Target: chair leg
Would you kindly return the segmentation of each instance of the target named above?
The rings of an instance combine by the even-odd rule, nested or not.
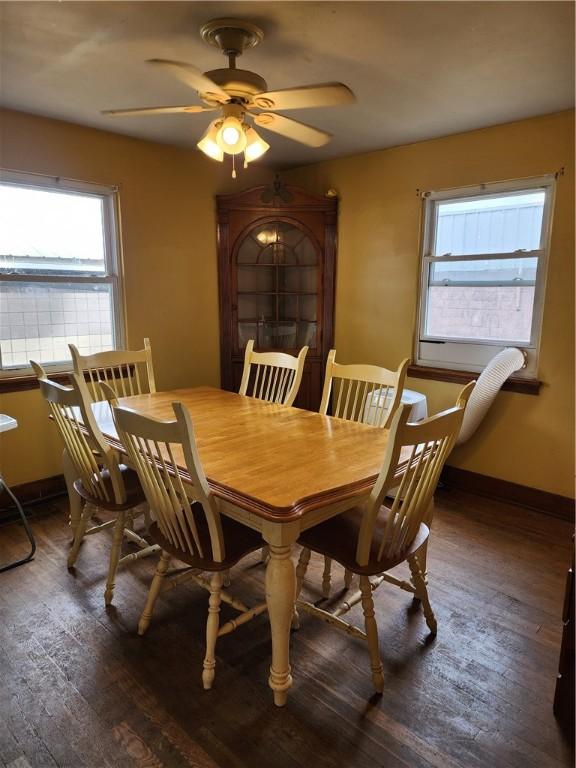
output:
[[[63,470],[69,501],[70,514],[69,515],[69,523],[72,534],[73,543],[77,527],[80,523],[82,514],[82,501],[79,495],[74,488],[74,483],[77,478],[76,471],[66,448],[63,453]]]
[[[324,567],[322,579],[322,593],[324,598],[329,598],[331,590],[331,570],[332,562],[331,558],[325,557],[324,560]]]
[[[126,512],[120,512],[116,520],[114,530],[109,562],[109,569],[105,592],[105,604],[109,606],[112,602],[115,584],[115,578],[121,554],[121,550],[126,520]]]
[[[67,567],[72,568],[75,564],[85,533],[88,523],[92,515],[93,508],[90,504],[85,504],[84,508],[79,518],[75,521],[73,542],[67,558]]]
[[[292,629],[299,629],[300,625],[299,616],[296,603],[301,593],[303,582],[311,556],[311,551],[304,547],[301,551],[297,567],[295,572],[296,578],[295,600],[294,609],[292,620]]]
[[[146,533],[148,533],[150,528],[151,522],[152,522],[151,517],[149,504],[145,501],[143,508],[144,524]]]
[[[218,636],[219,624],[219,616],[221,599],[222,579],[222,572],[215,572],[212,576],[210,584],[210,593],[208,615],[206,629],[206,653],[203,665],[202,679],[204,688],[207,690],[211,688],[215,677],[215,649]]]
[[[427,555],[428,539],[420,548],[415,554],[417,556],[420,567],[424,580],[426,580],[427,574],[426,570],[427,562]],[[418,607],[421,603],[421,599],[416,593],[413,598],[413,605]],[[416,588],[414,577],[411,577],[412,585]]]
[[[346,589],[349,589],[351,586],[353,578],[353,573],[349,569],[345,569],[344,576],[344,584]]]
[[[373,685],[378,693],[382,693],[384,687],[383,668],[380,657],[377,625],[374,615],[374,606],[372,594],[372,588],[368,577],[363,575],[360,579],[361,600],[365,621],[365,627],[370,655]]]
[[[432,635],[437,635],[437,622],[433,611],[430,604],[426,582],[419,563],[418,557],[415,554],[408,557],[408,562],[412,577],[412,582],[416,590],[416,598],[421,601],[423,610],[427,625]]]
[[[150,623],[155,604],[161,590],[164,578],[168,569],[171,559],[171,555],[164,551],[162,551],[153,580],[150,587],[145,606],[140,618],[138,626],[138,633],[141,637],[145,633]]]
[[[298,599],[303,585],[303,581],[307,570],[311,555],[310,549],[304,548],[301,551],[296,571],[296,599]]]

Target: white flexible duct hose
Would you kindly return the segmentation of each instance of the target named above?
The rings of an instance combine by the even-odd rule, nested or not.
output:
[[[503,350],[490,361],[480,375],[468,402],[465,412],[461,430],[455,445],[463,444],[472,436],[480,424],[502,386],[510,375],[525,365],[525,357],[521,350],[511,347]]]

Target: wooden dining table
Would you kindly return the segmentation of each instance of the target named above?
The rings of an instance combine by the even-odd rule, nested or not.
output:
[[[296,580],[292,549],[302,531],[367,499],[382,464],[388,437],[387,430],[331,417],[293,407],[278,405],[210,387],[199,387],[120,398],[119,404],[158,419],[170,420],[174,418],[172,403],[181,401],[191,414],[199,454],[211,489],[218,499],[221,512],[261,533],[270,553],[266,574],[266,598],[271,629],[272,653],[269,680],[276,706],[284,706],[292,680],[289,653],[290,630],[294,609]],[[92,404],[96,420],[106,440],[119,451],[123,452],[107,402]],[[174,456],[179,469],[187,476],[183,457]]]

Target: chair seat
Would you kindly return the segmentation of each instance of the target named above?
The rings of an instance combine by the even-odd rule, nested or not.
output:
[[[305,531],[299,536],[299,544],[325,557],[333,559],[352,572],[361,575],[376,575],[387,571],[399,564],[416,551],[425,543],[429,535],[429,528],[422,522],[413,542],[394,558],[378,559],[378,552],[384,527],[391,511],[387,506],[381,506],[372,540],[368,563],[362,567],[356,560],[357,544],[364,512],[363,508],[355,507]]]
[[[81,479],[76,480],[73,485],[76,491],[85,501],[105,510],[114,511],[122,511],[133,508],[145,501],[145,496],[136,472],[123,464],[119,464],[119,468],[124,485],[126,494],[126,502],[122,504],[117,504],[112,501],[103,501],[95,496],[84,487]],[[110,499],[114,499],[114,491],[109,471],[105,469],[101,471],[102,482],[106,489]]]
[[[211,538],[204,511],[200,503],[193,503],[192,508],[204,557],[200,557],[187,550],[183,550],[173,545],[163,534],[157,522],[153,522],[149,530],[149,538],[174,557],[195,568],[207,571],[220,571],[229,569],[246,555],[261,548],[264,542],[260,533],[223,515],[220,517],[225,553],[224,561],[220,562],[213,560]]]

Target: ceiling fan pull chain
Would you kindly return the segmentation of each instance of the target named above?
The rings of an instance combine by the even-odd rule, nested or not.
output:
[[[237,176],[235,168],[235,157],[236,156],[232,155],[232,178],[235,179],[236,179]]]
[[[244,159],[243,168],[246,169],[248,168],[248,161],[246,156],[246,152],[244,152]]]

